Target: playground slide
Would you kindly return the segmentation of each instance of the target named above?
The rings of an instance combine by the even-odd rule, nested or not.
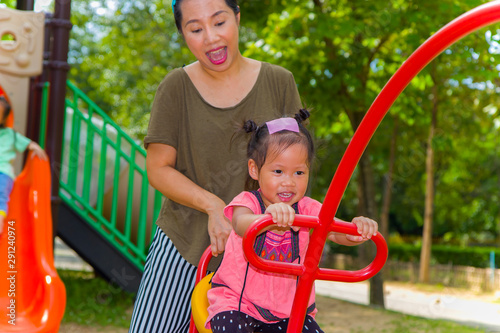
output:
[[[30,154],[22,173],[16,178],[9,205],[9,211],[4,223],[3,231],[0,237],[0,332],[21,332],[25,333],[40,332],[58,332],[59,326],[64,314],[66,302],[66,290],[54,267],[52,221],[50,196],[51,178],[49,162],[41,159]]]

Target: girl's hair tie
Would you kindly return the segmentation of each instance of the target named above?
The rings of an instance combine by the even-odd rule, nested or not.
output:
[[[172,10],[174,13],[174,7],[176,4],[176,0],[172,0]]]
[[[269,134],[271,134],[284,130],[286,130],[299,133],[299,128],[298,123],[296,119],[287,117],[288,118],[281,118],[266,122],[266,124],[268,128]]]

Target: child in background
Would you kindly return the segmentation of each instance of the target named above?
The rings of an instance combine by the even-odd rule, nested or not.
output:
[[[308,184],[310,167],[314,154],[314,147],[312,137],[301,123],[309,117],[309,112],[302,108],[295,118],[280,118],[258,126],[252,121],[247,121],[244,126],[244,130],[252,135],[247,148],[249,178],[247,182],[247,190],[251,181],[258,182],[258,190],[241,192],[224,210],[225,216],[232,222],[233,230],[228,239],[223,260],[212,280],[212,289],[208,290],[209,316],[205,326],[215,333],[224,332],[286,332],[296,289],[297,278],[293,276],[261,271],[250,265],[245,258],[242,246],[242,237],[250,224],[265,214],[271,214],[275,225],[269,228],[258,236],[254,245],[255,252],[265,259],[286,262],[300,263],[304,258],[309,240],[309,228],[292,226],[295,214],[318,216],[322,203],[305,196]],[[328,237],[331,241],[348,246],[361,244],[376,234],[378,227],[376,221],[363,217],[356,217],[352,221],[358,228],[359,236],[334,233],[330,233]],[[315,321],[315,293],[313,288],[309,301],[303,332],[323,332]]]
[[[44,150],[36,143],[16,132],[13,129],[5,127],[5,122],[11,110],[11,107],[7,100],[2,96],[0,96],[0,235],[3,231],[4,220],[7,214],[8,203],[10,194],[12,189],[15,176],[12,164],[12,160],[16,157],[16,152],[23,152],[27,149],[31,150],[38,156],[43,159],[47,160],[47,156]]]

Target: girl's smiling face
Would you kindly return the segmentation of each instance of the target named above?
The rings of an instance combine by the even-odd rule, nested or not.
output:
[[[225,0],[185,0],[180,3],[182,14],[182,32],[187,45],[190,50],[205,69],[216,71],[222,71],[228,68],[239,53],[238,45],[239,35],[238,29],[240,17],[239,13],[235,15],[232,9],[226,4]]]
[[[263,201],[267,208],[270,204],[282,202],[291,205],[297,202],[304,197],[307,189],[309,177],[308,150],[303,144],[294,144],[283,150],[277,151],[276,147],[270,147],[266,160],[259,171],[254,159],[250,159],[248,162],[249,173],[251,177],[259,182]]]

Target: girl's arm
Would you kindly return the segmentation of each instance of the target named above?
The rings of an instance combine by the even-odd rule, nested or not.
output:
[[[229,222],[223,215],[223,210],[226,205],[224,201],[214,194],[202,188],[174,168],[176,163],[177,151],[172,146],[156,143],[150,143],[147,149],[146,165],[149,182],[156,189],[170,199],[178,203],[208,214],[208,232],[210,237],[212,254],[216,256],[224,251],[225,245],[232,228]]]
[[[46,153],[36,142],[32,141],[28,144],[27,148],[32,151],[33,151],[33,153],[39,157],[44,160],[48,160],[48,157]]]
[[[278,203],[276,204],[272,204],[267,207],[265,213],[271,215],[276,226],[272,225],[265,228],[259,233],[261,233],[267,230],[274,229],[282,231],[288,230],[291,227],[294,220],[295,212],[291,206],[283,203]],[[245,232],[252,223],[259,218],[265,216],[265,214],[254,214],[249,208],[242,206],[235,206],[233,208],[232,227],[239,236],[243,237]]]
[[[364,242],[377,234],[378,228],[377,222],[371,219],[364,217],[356,217],[351,221],[357,226],[358,230],[359,236],[345,234],[332,232],[328,234],[328,239],[336,243],[343,245],[349,246],[358,245]]]

